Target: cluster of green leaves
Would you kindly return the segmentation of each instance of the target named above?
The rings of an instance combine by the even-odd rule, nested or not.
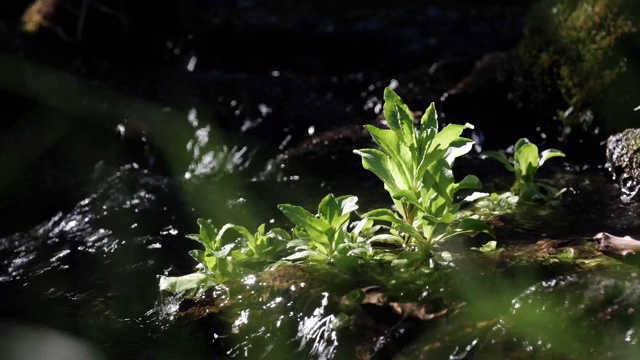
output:
[[[414,245],[426,252],[430,252],[434,244],[456,235],[475,232],[485,232],[490,233],[490,229],[483,221],[469,217],[462,219],[457,218],[458,211],[462,203],[476,199],[480,196],[477,192],[460,202],[456,202],[456,193],[463,189],[481,189],[481,183],[475,175],[469,175],[457,184],[451,168],[456,158],[469,152],[473,144],[471,139],[460,137],[462,131],[472,127],[468,125],[449,124],[439,132],[435,107],[432,103],[421,118],[418,130],[414,124],[413,116],[408,107],[392,89],[386,88],[384,95],[384,113],[389,129],[381,129],[371,125],[365,126],[380,149],[362,149],[354,151],[361,156],[363,167],[372,172],[382,180],[395,205],[395,211],[387,208],[373,210],[362,215],[365,219],[385,221],[391,223],[389,236],[394,237],[405,245]]]
[[[359,215],[360,219],[352,223],[352,218],[358,208],[356,197],[327,195],[319,204],[316,215],[299,206],[283,203],[277,207],[295,225],[291,232],[278,228],[267,231],[263,223],[254,234],[241,226],[227,224],[218,230],[210,221],[199,219],[200,232],[189,237],[202,245],[203,249],[190,251],[190,255],[199,263],[196,273],[178,277],[161,277],[160,289],[176,292],[199,290],[222,283],[253,269],[277,266],[284,263],[331,263],[337,266],[349,267],[371,259],[390,261],[392,266],[403,266],[414,261],[421,261],[435,255],[435,260],[451,258],[447,252],[434,252],[434,246],[457,235],[483,232],[492,235],[491,228],[474,213],[460,210],[461,205],[489,195],[470,191],[482,188],[479,179],[471,174],[456,183],[452,169],[455,159],[471,151],[473,141],[460,135],[472,125],[449,124],[439,131],[435,107],[432,103],[415,127],[412,112],[394,91],[388,88],[384,92],[384,114],[390,129],[381,129],[371,125],[365,126],[379,148],[354,150],[361,157],[363,166],[381,179],[394,204],[393,208],[379,208]],[[534,175],[547,159],[565,155],[555,149],[546,150],[539,158],[537,146],[522,138],[516,145],[514,158],[509,159],[501,152],[485,152],[487,156],[496,158],[517,175],[513,189],[522,199],[533,200],[559,194],[556,190],[535,182]],[[493,194],[487,198],[507,208],[513,197]],[[470,194],[459,200],[457,192],[467,189]],[[484,251],[496,248],[494,241],[479,250]],[[375,224],[380,221],[387,225]]]
[[[282,204],[278,207],[283,213],[295,226],[293,233],[293,240],[287,245],[296,251],[284,260],[295,261],[306,259],[316,262],[325,262],[342,259],[352,256],[366,256],[372,252],[364,237],[359,236],[372,228],[373,221],[361,220],[350,232],[349,228],[351,214],[358,208],[356,196],[343,196],[335,198],[333,194],[329,194],[319,203],[317,215],[313,215],[302,207],[288,204]]]
[[[256,233],[252,233],[242,226],[227,224],[218,230],[209,220],[198,219],[199,233],[187,235],[187,237],[203,245],[203,250],[197,249],[189,251],[189,255],[198,262],[198,272],[178,277],[160,277],[160,289],[175,292],[198,289],[203,289],[226,281],[239,270],[250,268],[256,263],[261,264],[278,261],[286,250],[287,245],[291,238],[290,233],[277,227],[265,233],[265,224],[259,226]],[[236,237],[230,236],[230,232],[236,232]]]
[[[566,155],[557,149],[548,149],[539,154],[538,147],[525,138],[521,138],[515,144],[513,157],[509,158],[503,153],[498,151],[485,151],[482,155],[498,160],[505,166],[507,170],[514,173],[516,178],[511,190],[513,194],[517,195],[520,201],[525,201],[529,202],[542,200],[547,202],[558,198],[565,189],[560,190],[550,185],[540,183],[535,181],[535,175],[541,166],[545,164],[547,160],[556,157],[563,157]]]

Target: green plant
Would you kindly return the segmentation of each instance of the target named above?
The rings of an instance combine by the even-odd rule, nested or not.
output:
[[[491,233],[490,228],[475,216],[458,211],[462,203],[474,200],[487,194],[474,193],[460,201],[456,201],[456,193],[463,189],[477,189],[481,187],[479,179],[471,174],[456,184],[451,167],[455,159],[469,151],[473,143],[470,139],[460,137],[462,131],[472,126],[451,124],[439,132],[434,105],[430,106],[421,120],[419,131],[414,127],[412,113],[393,90],[386,88],[384,110],[390,129],[385,130],[370,126],[366,127],[382,150],[364,149],[354,151],[361,156],[364,167],[381,178],[397,209],[377,209],[363,214],[361,220],[351,223],[351,216],[358,209],[356,196],[335,197],[331,193],[321,200],[315,215],[299,206],[284,204],[277,206],[295,226],[291,233],[278,228],[266,232],[263,223],[254,234],[241,226],[226,224],[219,230],[208,221],[199,218],[200,233],[187,236],[200,243],[205,250],[193,250],[189,253],[199,264],[196,273],[178,277],[161,277],[160,289],[177,292],[191,290],[202,290],[242,274],[242,269],[253,264],[276,266],[284,262],[329,263],[347,267],[359,264],[364,258],[391,262],[397,267],[404,267],[425,259],[424,254],[431,254],[434,244],[463,233],[482,232]],[[438,258],[451,260],[451,254],[442,251]],[[375,220],[391,222],[391,226],[374,225]],[[419,248],[420,252],[401,252],[408,247]]]
[[[535,175],[541,166],[548,160],[555,157],[563,157],[566,155],[557,149],[548,149],[539,154],[538,147],[525,138],[521,138],[516,143],[514,147],[514,157],[508,158],[504,153],[497,151],[486,151],[482,153],[484,156],[496,159],[502,163],[508,171],[515,173],[516,179],[510,191],[519,196],[519,200],[526,201],[544,200],[547,201],[557,198],[565,189],[559,190],[549,185],[542,184],[535,181]]]
[[[196,249],[190,251],[189,255],[198,262],[196,273],[178,277],[169,277],[163,276],[160,281],[160,289],[176,292],[197,289],[204,289],[227,281],[242,264],[247,265],[251,262],[271,262],[279,259],[286,250],[286,246],[291,237],[285,230],[276,228],[265,233],[265,224],[260,225],[257,232],[253,234],[244,227],[226,223],[219,231],[209,220],[198,219],[199,233],[187,235],[188,238],[198,242],[203,246],[204,250]],[[226,236],[230,230],[235,231],[239,237],[233,238]]]
[[[342,256],[360,255],[367,252],[366,242],[358,241],[358,236],[365,226],[371,228],[372,222],[360,221],[353,231],[349,231],[351,213],[358,209],[356,196],[343,196],[335,198],[333,194],[329,194],[319,203],[317,215],[313,215],[302,207],[288,204],[282,204],[277,206],[296,226],[293,232],[293,239],[289,243],[289,247],[295,248],[295,253],[285,258],[285,260],[296,261],[306,259],[317,262],[323,262],[330,261]]]
[[[384,113],[389,129],[381,129],[371,125],[365,126],[380,149],[363,149],[354,152],[362,157],[363,167],[372,172],[382,180],[395,205],[396,211],[389,209],[377,209],[362,215],[364,218],[391,222],[391,235],[402,241],[404,245],[415,244],[419,249],[429,252],[436,243],[458,234],[474,232],[490,232],[489,227],[482,221],[472,218],[457,219],[457,214],[461,203],[479,198],[478,193],[460,202],[455,202],[455,194],[461,189],[478,189],[482,186],[477,176],[469,175],[460,182],[455,184],[452,168],[454,159],[469,152],[474,142],[467,138],[460,137],[462,131],[473,127],[469,125],[449,124],[439,132],[435,106],[431,104],[420,120],[419,129],[415,127],[412,114],[408,107],[392,89],[386,87],[384,95]]]
[[[498,249],[497,246],[497,241],[493,240],[486,243],[480,247],[479,248],[475,247],[472,247],[471,250],[473,250],[484,253],[492,253],[499,252],[505,250],[502,248]]]

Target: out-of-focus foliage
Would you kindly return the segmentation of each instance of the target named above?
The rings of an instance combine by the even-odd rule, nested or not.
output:
[[[638,26],[640,22],[640,3],[634,0],[542,0],[532,8],[525,30],[524,38],[517,49],[519,58],[516,82],[521,101],[550,104],[559,110],[559,118],[568,126],[580,126],[587,130],[595,130],[598,125],[610,131],[626,127],[632,119],[633,112],[626,117],[617,114],[622,110],[621,104],[639,98],[634,73],[637,66],[634,62],[634,53],[638,52],[640,41]],[[554,97],[563,98],[566,104],[555,102]],[[626,108],[631,111],[633,105]]]
[[[22,20],[22,28],[25,32],[32,33],[38,32],[41,27],[45,27],[49,25],[49,19],[55,10],[57,0],[36,0],[29,6],[23,15]]]

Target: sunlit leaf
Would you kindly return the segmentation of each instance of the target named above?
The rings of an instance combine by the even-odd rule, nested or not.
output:
[[[392,195],[392,198],[406,202],[411,204],[419,208],[424,211],[423,207],[419,200],[416,196],[414,192],[407,190],[400,190]]]
[[[374,140],[382,149],[384,153],[388,158],[388,167],[393,177],[396,186],[401,189],[407,189],[411,187],[413,179],[412,156],[408,146],[400,140],[394,132],[390,130],[383,130],[371,125],[364,126],[372,136]]]
[[[533,177],[538,167],[538,155],[539,155],[537,146],[534,144],[529,143],[521,145],[515,154],[516,168],[516,175],[520,174],[521,178],[525,181],[533,181]]]
[[[445,126],[442,130],[435,135],[433,140],[430,145],[430,149],[442,149],[446,150],[452,146],[450,145],[456,141],[463,139],[465,143],[473,140],[465,138],[461,138],[460,136],[464,130],[470,127],[467,125],[454,124],[450,124]]]
[[[159,287],[161,291],[166,291],[174,293],[178,293],[190,290],[203,289],[216,285],[216,282],[210,277],[201,273],[195,273],[178,277],[173,277],[161,276],[159,283]]]
[[[336,199],[333,194],[329,194],[323,198],[320,203],[318,209],[318,213],[322,217],[329,223],[331,224],[334,219],[338,217],[342,214],[342,210],[340,204]]]
[[[217,233],[217,229],[213,226],[210,220],[200,218],[196,221],[200,228],[200,241],[204,242],[204,241],[212,243],[216,237]]]
[[[373,225],[373,220],[364,218],[354,224],[356,225],[355,226],[352,232],[355,236],[359,236],[361,232],[371,229]]]
[[[280,241],[289,241],[291,238],[290,234],[286,231],[280,228],[274,228],[269,231],[269,235],[274,238]]]
[[[295,239],[288,242],[287,247],[296,247],[294,248],[303,247],[308,247],[309,242],[308,240],[300,239]]]
[[[556,157],[565,157],[564,153],[556,149],[549,149],[545,150],[541,153],[538,165],[540,167],[549,159]]]
[[[277,206],[283,213],[288,218],[296,225],[306,230],[310,235],[315,236],[323,233],[328,228],[328,224],[320,219],[317,218],[312,214],[303,208],[302,207],[288,204],[281,204]]]
[[[478,189],[482,188],[482,185],[478,177],[474,175],[467,175],[463,180],[456,184],[455,188],[454,193],[462,189]]]
[[[485,253],[487,253],[495,251],[497,246],[497,241],[493,240],[486,243],[479,248],[471,248],[472,250],[476,250]]]
[[[521,147],[527,144],[530,144],[530,142],[528,139],[524,138],[520,138],[516,143],[514,147],[514,153],[517,153]]]
[[[220,259],[228,256],[231,250],[235,245],[236,244],[228,244],[224,246],[223,246],[221,250],[212,252],[212,255],[217,258]]]
[[[401,141],[409,146],[414,142],[413,135],[415,132],[412,113],[404,102],[391,88],[387,87],[384,92],[384,97],[385,103],[383,109],[384,114],[390,129],[396,133],[400,141]]]
[[[358,198],[355,196],[342,196],[337,198],[337,199],[340,204],[341,210],[342,208],[341,215],[342,215],[353,212],[354,211],[358,209],[358,205],[357,204]]]
[[[475,200],[489,196],[489,193],[479,192],[473,192],[472,194],[466,197],[462,200],[463,203],[467,203],[474,202]]]
[[[444,157],[447,162],[451,165],[453,165],[455,159],[459,157],[468,153],[473,147],[474,142],[470,139],[464,138],[460,138],[456,139],[450,143],[448,147]]]
[[[294,261],[296,260],[300,260],[308,257],[312,255],[317,255],[318,253],[317,251],[311,250],[307,250],[303,251],[300,251],[293,254],[284,258],[284,260]]]
[[[390,234],[380,234],[372,237],[367,241],[370,243],[387,243],[401,245],[404,243],[404,240],[400,237],[396,235]]]
[[[362,164],[364,168],[372,172],[382,180],[386,188],[395,193],[398,189],[389,167],[388,158],[383,152],[373,149],[362,149],[360,150],[354,150],[354,152],[362,157]]]
[[[205,252],[201,250],[195,249],[191,250],[188,253],[192,258],[203,265],[207,266],[207,264],[205,258]]]
[[[437,131],[438,128],[437,115],[434,102],[433,101],[425,111],[420,121],[420,130],[421,134],[429,130]],[[427,136],[424,140],[431,141]]]

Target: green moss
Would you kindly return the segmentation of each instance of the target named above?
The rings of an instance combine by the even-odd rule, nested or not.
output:
[[[579,125],[586,129],[601,126],[613,131],[629,126],[628,122],[620,122],[615,110],[625,101],[630,100],[635,104],[639,98],[636,71],[637,64],[633,60],[633,52],[638,52],[640,41],[638,29],[640,22],[640,4],[635,0],[542,0],[532,8],[523,39],[517,50],[520,61],[518,65],[518,91],[523,102],[529,101],[550,103],[564,114],[559,117],[569,126]],[[634,116],[632,112],[634,105],[629,105],[627,121]],[[564,99],[564,104],[553,99]]]

